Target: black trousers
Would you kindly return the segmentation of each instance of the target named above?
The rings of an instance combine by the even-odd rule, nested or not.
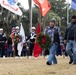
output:
[[[33,51],[34,47],[34,43],[30,43],[29,53],[30,51],[29,56],[32,56]]]
[[[0,44],[1,56],[2,58],[5,54],[5,46],[4,48],[5,43],[0,43]]]
[[[44,56],[49,55],[49,49],[45,49],[47,50],[44,50]]]
[[[18,52],[17,47],[18,44],[16,43],[14,47],[15,49],[15,56],[18,56]]]

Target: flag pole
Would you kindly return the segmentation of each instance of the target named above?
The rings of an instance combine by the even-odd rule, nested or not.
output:
[[[30,18],[30,31],[32,27],[32,0],[31,1],[31,7]]]
[[[32,21],[32,0],[28,0],[29,4],[29,14],[30,18],[29,16],[30,20],[30,26],[29,30],[31,33]]]

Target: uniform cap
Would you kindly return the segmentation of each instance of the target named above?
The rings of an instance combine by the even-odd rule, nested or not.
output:
[[[34,27],[30,28],[35,30],[37,28]]]
[[[19,26],[16,26],[16,29],[19,29]]]
[[[4,29],[2,28],[0,28],[0,31]]]
[[[49,21],[55,23],[55,20],[53,19]]]

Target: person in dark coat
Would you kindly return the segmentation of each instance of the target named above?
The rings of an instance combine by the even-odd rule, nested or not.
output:
[[[64,40],[64,44],[66,44],[66,51],[70,58],[69,64],[73,64],[71,63],[76,64],[76,15],[73,15],[71,19],[70,27],[69,25],[67,28],[65,34]]]
[[[3,31],[3,28],[0,28],[0,49],[2,52],[1,57],[5,58],[5,44],[7,40],[7,39]]]
[[[12,41],[11,34],[9,37],[8,35],[7,42],[8,47],[7,52],[7,57],[9,57],[12,53],[12,57],[13,55],[12,45]]]

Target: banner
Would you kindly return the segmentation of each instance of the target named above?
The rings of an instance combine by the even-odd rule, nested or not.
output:
[[[22,15],[22,11],[20,9],[17,5],[15,1],[13,0],[1,0],[1,6],[10,11],[20,16]]]

